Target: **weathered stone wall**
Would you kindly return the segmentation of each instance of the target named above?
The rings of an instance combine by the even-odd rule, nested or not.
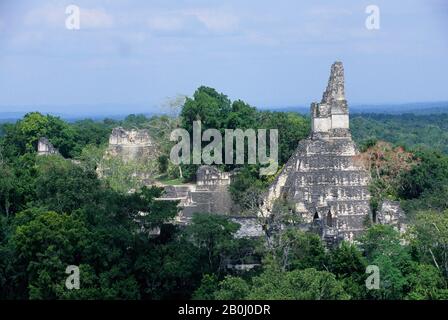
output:
[[[43,137],[38,140],[38,142],[37,151],[38,155],[48,155],[59,154],[58,150],[55,148],[54,147],[46,137]]]
[[[311,106],[312,126],[312,131],[319,136],[330,136],[335,137],[340,136],[344,137],[348,135],[349,123],[349,118],[347,101],[345,100],[344,77],[344,70],[341,62],[335,62],[331,68],[331,72],[327,87],[320,103],[313,103]]]
[[[221,172],[218,168],[211,166],[200,166],[196,172],[197,180],[196,184],[172,186],[165,186],[165,192],[164,199],[180,200],[180,208],[179,221],[187,223],[191,218],[194,213],[210,213],[224,215],[234,214],[237,209],[231,198],[228,188],[231,181],[231,173],[227,172]]]
[[[401,233],[405,232],[407,228],[406,216],[404,212],[401,208],[399,202],[395,201],[386,200],[382,201],[376,214],[376,223],[384,225],[391,225],[395,229]]]
[[[130,161],[134,161],[145,162],[156,158],[159,153],[156,143],[151,138],[147,130],[126,130],[120,127],[113,129],[109,139],[109,146],[107,150],[107,156],[118,157],[127,162]]]
[[[260,221],[257,217],[234,217],[230,219],[236,223],[240,224],[240,228],[235,235],[236,238],[248,238],[246,237],[253,238],[263,236],[264,232],[263,231],[263,227]]]

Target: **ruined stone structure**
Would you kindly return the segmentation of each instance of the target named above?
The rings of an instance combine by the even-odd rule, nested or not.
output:
[[[38,155],[52,155],[59,154],[58,150],[56,149],[46,137],[43,137],[38,140],[38,142],[37,151]]]
[[[134,169],[134,171],[130,176],[137,181],[144,185],[152,185],[156,183],[153,178],[157,172],[157,164],[156,160],[160,153],[157,145],[153,140],[147,130],[126,130],[121,127],[113,129],[109,139],[109,143],[102,160],[99,164],[97,170],[98,177],[104,177],[110,175],[115,165],[110,163],[116,160],[125,164]]]
[[[228,190],[231,180],[231,173],[227,172],[221,172],[218,168],[211,166],[202,166],[198,168],[196,175],[197,179],[196,184],[181,185],[175,186],[165,186],[165,199],[179,200],[182,208],[179,219],[186,222],[190,219],[193,213],[212,213],[226,215],[230,215],[233,210],[233,203]]]
[[[107,152],[108,155],[115,157],[119,157],[124,161],[145,161],[158,155],[158,150],[156,145],[150,136],[148,130],[126,130],[121,127],[113,129],[109,139],[109,146]]]
[[[285,200],[293,206],[294,210],[302,219],[304,228],[317,230],[325,241],[332,243],[338,242],[342,239],[352,241],[354,237],[364,230],[364,224],[370,215],[368,183],[370,179],[369,173],[356,160],[357,148],[351,137],[349,126],[349,114],[344,89],[344,70],[341,62],[337,62],[332,65],[327,88],[320,103],[312,103],[311,111],[312,132],[307,139],[300,141],[295,153],[289,160],[279,175],[270,187],[260,212],[261,215],[269,216],[276,200]]]
[[[380,205],[379,209],[376,214],[376,220],[375,218],[377,224],[387,225],[391,225],[395,229],[401,233],[405,233],[407,226],[405,213],[400,206],[399,202],[396,201],[384,200]]]
[[[199,167],[196,174],[197,179],[196,184],[187,184],[171,186],[165,186],[165,195],[159,200],[175,200],[179,201],[179,213],[176,219],[177,223],[184,224],[188,224],[194,213],[209,213],[229,216],[232,221],[239,223],[241,226],[235,236],[238,238],[245,237],[256,237],[262,235],[262,229],[257,217],[247,217],[237,216],[240,210],[233,202],[228,188],[231,182],[234,172],[223,172],[213,166],[204,165]]]
[[[366,222],[371,221],[370,196],[368,188],[370,181],[370,174],[361,161],[357,147],[351,136],[349,125],[349,112],[344,90],[344,70],[341,62],[336,62],[332,65],[328,84],[320,103],[311,103],[311,132],[308,138],[298,142],[298,146],[294,154],[288,161],[267,192],[259,212],[261,218],[273,217],[276,201],[286,201],[287,207],[300,217],[302,229],[317,232],[330,248],[342,240],[353,241],[365,228]],[[166,187],[166,193],[163,200],[180,200],[180,212],[176,222],[184,224],[189,222],[193,213],[210,213],[226,215],[242,226],[235,237],[260,237],[263,232],[260,218],[238,216],[239,210],[232,202],[228,189],[234,173],[222,172],[211,166],[201,166],[197,172],[197,184],[192,184]],[[405,215],[397,202],[384,201],[380,206],[375,223],[392,225],[402,233],[406,228]]]

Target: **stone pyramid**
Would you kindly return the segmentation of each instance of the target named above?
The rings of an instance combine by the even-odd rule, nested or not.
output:
[[[342,62],[335,62],[332,66],[328,85],[323,95],[322,102],[311,104],[311,134],[307,139],[300,141],[294,155],[289,160],[279,175],[270,187],[266,195],[260,214],[269,217],[275,199],[283,199],[292,205],[294,212],[300,216],[305,228],[311,228],[318,231],[324,240],[328,242],[337,242],[343,239],[351,241],[363,230],[366,220],[370,217],[369,194],[368,187],[370,175],[357,160],[358,150],[351,136],[349,128],[349,114],[344,87],[344,71]]]

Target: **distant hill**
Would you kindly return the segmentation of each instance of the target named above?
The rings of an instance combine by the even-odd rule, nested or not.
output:
[[[427,102],[399,104],[367,104],[349,105],[351,114],[397,114],[395,115],[410,113],[417,115],[439,114],[448,113],[448,101],[440,102]],[[84,107],[79,109],[72,107],[67,109],[74,110],[80,110],[75,113],[75,111],[70,113],[48,112],[43,109],[29,106],[21,108],[23,110],[42,110],[41,113],[46,114],[48,113],[60,117],[65,120],[70,122],[87,118],[99,121],[108,118],[116,120],[121,120],[130,114],[143,114],[147,116],[151,116],[161,114],[160,112],[151,110],[150,112],[140,112],[141,108],[124,107],[120,110],[127,112],[116,112],[120,109],[116,106],[110,112],[106,111],[102,112],[97,111],[94,113],[90,112]],[[261,110],[284,112],[295,112],[307,115],[309,112],[309,106],[275,106],[271,107],[259,108]],[[9,111],[5,112],[0,112],[0,123],[10,122],[14,122],[23,117],[28,111],[13,112]],[[102,110],[106,109],[103,104],[96,107],[91,105],[90,110]],[[0,110],[5,110],[12,109],[15,107],[7,107],[1,106]]]
[[[102,115],[96,114],[82,114],[76,115],[64,114],[49,112],[40,112],[43,114],[50,114],[54,116],[57,116],[64,120],[68,122],[72,122],[85,119],[91,119],[95,121],[101,121],[107,118],[107,119],[118,120],[122,120],[126,118],[130,114],[132,114],[132,111],[128,114],[109,114],[111,115],[106,114]],[[0,112],[0,123],[8,123],[15,122],[23,117],[27,112]],[[154,113],[146,113],[145,116],[149,117],[155,115]],[[137,114],[144,114],[142,113],[134,113]]]
[[[381,114],[403,114],[410,113],[418,115],[439,114],[444,113],[448,113],[448,101],[444,101],[442,102],[430,102],[398,104],[383,104],[373,105],[375,104],[367,105],[349,105],[351,115],[352,114],[376,113]],[[310,108],[302,106],[289,106],[285,107],[274,107],[266,108],[266,110],[284,112],[297,112],[303,114],[308,114]]]

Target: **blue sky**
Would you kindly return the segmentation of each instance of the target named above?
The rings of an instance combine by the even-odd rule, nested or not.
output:
[[[287,0],[205,1],[183,0],[176,1],[98,0],[0,0],[0,112],[22,111],[26,105],[38,110],[65,113],[88,112],[143,112],[160,111],[167,98],[180,94],[191,95],[199,85],[211,86],[235,99],[240,98],[257,107],[305,105],[320,99],[326,83],[331,62],[341,59],[345,64],[347,97],[350,104],[398,103],[448,100],[448,37],[448,0],[381,0],[307,1]],[[81,30],[65,29],[65,7],[73,3],[81,8]],[[372,3],[380,8],[381,20],[380,30],[366,30],[366,7]]]

